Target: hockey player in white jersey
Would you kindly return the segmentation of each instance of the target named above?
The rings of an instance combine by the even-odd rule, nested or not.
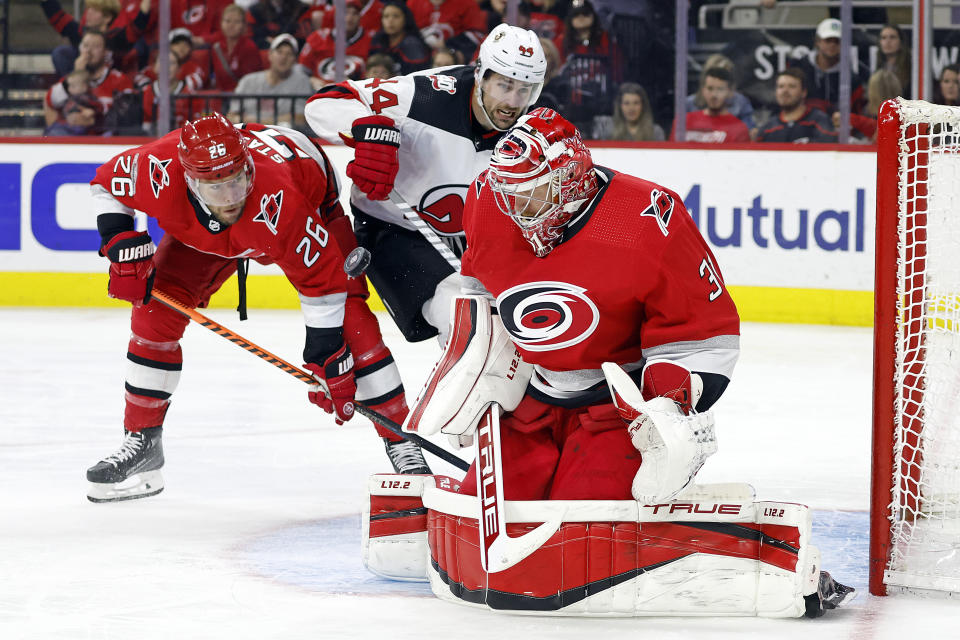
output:
[[[406,340],[415,342],[439,335],[442,343],[448,329],[450,301],[461,290],[455,260],[446,260],[404,216],[396,204],[387,199],[393,191],[412,206],[429,228],[459,257],[465,248],[462,215],[468,185],[485,169],[497,140],[538,100],[546,70],[546,59],[536,33],[501,23],[482,42],[476,66],[445,67],[385,80],[348,81],[325,87],[312,97],[306,107],[306,118],[317,135],[333,143],[343,142],[355,148],[355,157],[345,171],[354,183],[350,199],[358,243],[373,254],[366,273]]]

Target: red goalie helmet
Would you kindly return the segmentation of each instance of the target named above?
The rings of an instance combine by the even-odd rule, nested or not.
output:
[[[252,192],[255,172],[254,164],[245,140],[239,130],[223,115],[216,112],[187,123],[181,129],[178,153],[188,186],[195,196],[208,206],[229,207],[243,201]]]
[[[591,156],[575,126],[551,109],[539,108],[520,118],[515,126],[502,138],[493,151],[486,180],[493,192],[498,208],[514,220],[538,257],[546,256],[558,242],[567,223],[598,190]]]

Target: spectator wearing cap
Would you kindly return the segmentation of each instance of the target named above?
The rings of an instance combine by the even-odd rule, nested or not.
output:
[[[822,111],[807,104],[806,76],[799,68],[787,68],[775,76],[775,98],[779,108],[777,115],[769,120],[756,137],[758,142],[795,143],[826,142],[837,142],[837,136],[828,116]]]
[[[85,70],[89,75],[89,91],[96,97],[100,104],[99,113],[106,113],[113,103],[114,93],[132,88],[132,82],[127,76],[112,67],[111,61],[106,45],[105,34],[95,31],[87,31],[80,40],[79,53],[74,63],[75,70]],[[46,125],[51,125],[60,118],[60,113],[70,96],[66,78],[63,78],[47,90],[44,102]],[[85,122],[77,123],[87,126],[94,122]]]
[[[313,32],[308,36],[298,61],[308,71],[314,90],[336,81],[335,60],[335,51],[336,33],[334,28],[323,28]],[[366,31],[360,23],[362,0],[346,0],[344,17],[346,37],[345,60],[345,71],[348,78],[354,80],[363,79],[364,63],[370,52],[373,32]]]
[[[169,32],[169,50],[176,55],[179,66],[176,79],[185,81],[188,90],[194,92],[203,88],[207,80],[207,68],[194,57],[194,35],[188,28],[178,27]],[[154,69],[148,69],[148,73]]]
[[[309,7],[298,0],[261,0],[248,8],[248,24],[251,30],[253,40],[260,49],[267,49],[271,44],[274,37],[282,34],[295,35],[298,41],[302,39],[301,34],[305,37],[309,23],[308,16]]]
[[[842,25],[840,20],[829,18],[820,22],[816,30],[814,41],[814,50],[809,58],[794,59],[790,65],[803,70],[807,78],[808,95],[807,104],[821,110],[830,115],[838,110],[840,75],[840,53]],[[850,102],[852,112],[859,113],[866,103],[864,84],[869,75],[867,68],[854,58],[856,69],[851,72]]]
[[[403,0],[386,0],[381,15],[381,29],[373,36],[370,54],[380,53],[388,55],[399,65],[399,74],[403,75],[428,68],[430,64],[430,49],[423,40],[412,13]]]
[[[119,0],[86,0],[84,14],[79,22],[71,15],[65,12],[59,0],[43,0],[40,4],[49,22],[60,35],[67,39],[70,43],[57,46],[51,53],[55,70],[59,76],[65,76],[74,70],[74,62],[79,53],[78,49],[84,30],[98,31],[104,33],[107,49],[119,55],[131,50],[135,43],[145,32],[151,19],[150,4],[151,0],[138,0],[137,10],[132,19],[125,15],[121,16],[121,8]]]
[[[240,80],[235,90],[238,95],[260,95],[271,96],[270,99],[247,98],[242,100],[236,99],[231,101],[228,118],[234,122],[253,121],[265,124],[279,124],[285,126],[301,125],[306,122],[303,113],[306,99],[313,91],[309,78],[297,64],[299,49],[296,38],[289,34],[279,34],[272,39],[268,55],[269,67],[265,70],[245,75]],[[290,96],[284,99],[274,99],[279,96]]]
[[[205,53],[210,87],[223,92],[233,92],[240,78],[250,73],[261,70],[263,66],[260,52],[253,40],[246,35],[246,11],[237,4],[230,4],[221,11],[220,30],[211,43],[209,48]]]

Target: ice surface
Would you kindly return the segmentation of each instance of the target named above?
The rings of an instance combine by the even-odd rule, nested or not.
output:
[[[193,323],[183,341],[185,367],[165,428],[166,488],[158,497],[99,506],[87,502],[84,470],[119,445],[128,314],[123,310],[0,309],[0,635],[0,639],[143,639],[508,638],[711,638],[857,639],[953,637],[960,612],[958,601],[866,596],[867,516],[869,482],[871,333],[868,329],[745,324],[736,378],[717,407],[720,451],[702,469],[700,482],[746,481],[756,486],[758,498],[803,502],[815,508],[814,541],[822,548],[824,568],[862,591],[851,607],[818,620],[694,619],[588,619],[508,616],[440,602],[421,584],[391,582],[366,573],[359,559],[359,513],[368,474],[390,470],[381,444],[362,417],[340,428],[305,399],[303,384]],[[251,309],[251,320],[240,323],[232,311],[211,310],[209,316],[298,365],[303,331],[300,313]],[[380,319],[412,396],[440,352],[435,343],[404,344],[386,316]],[[451,466],[431,460],[437,472],[460,476]]]

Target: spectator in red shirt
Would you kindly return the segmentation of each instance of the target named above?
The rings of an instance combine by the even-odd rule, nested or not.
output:
[[[263,69],[263,62],[260,52],[253,40],[246,35],[246,11],[238,5],[232,4],[225,7],[221,12],[220,31],[212,41],[209,49],[205,51],[210,88],[223,92],[233,92],[239,79],[245,75]]]
[[[731,114],[727,107],[727,103],[734,91],[733,77],[730,71],[721,67],[712,67],[705,72],[702,92],[706,105],[705,109],[686,113],[686,141],[724,144],[750,141],[749,131],[745,123]],[[670,140],[677,139],[674,132]]]
[[[131,81],[126,75],[111,67],[111,60],[106,45],[105,34],[95,31],[87,31],[79,42],[79,53],[74,63],[75,70],[86,70],[90,77],[90,91],[98,99],[102,113],[106,113],[112,104],[115,92],[133,88]],[[65,77],[51,87],[46,94],[44,104],[45,117],[48,125],[53,124],[59,117],[59,111],[66,103],[70,96]]]
[[[507,17],[508,11],[507,0],[485,0],[478,5],[487,14],[487,23],[486,32],[488,33],[501,23],[508,23]],[[531,6],[526,0],[522,0],[518,3],[517,12],[517,21],[515,25],[525,29],[532,29],[530,22]]]
[[[570,3],[562,0],[531,0],[529,29],[533,30],[541,37],[550,39],[556,42],[561,41],[564,33],[564,22]]]
[[[380,29],[380,16],[383,3],[379,0],[360,0],[360,26],[367,32],[374,33]],[[330,29],[335,28],[335,7],[332,0],[328,3],[324,2],[323,6],[316,6],[320,0],[315,0],[313,9],[308,11],[313,30]]]
[[[305,67],[310,75],[312,86],[317,89],[336,81],[335,68],[335,29],[318,29],[309,35],[299,58],[299,64]],[[346,0],[344,18],[346,30],[345,69],[347,77],[354,80],[362,79],[364,74],[364,63],[370,52],[373,33],[365,30],[360,23],[362,4],[362,0]]]
[[[408,0],[408,5],[427,45],[433,50],[445,47],[461,50],[467,59],[471,59],[474,53],[487,32],[487,17],[475,0]]]
[[[136,85],[142,92],[143,127],[145,132],[155,133],[158,98],[160,94],[159,75],[159,57],[153,66],[151,74],[140,74]],[[169,92],[171,96],[193,93],[185,81],[177,77],[180,65],[177,56],[171,51],[169,55]],[[168,129],[179,128],[192,116],[189,105],[187,100],[173,100],[173,112],[174,122]]]
[[[566,17],[560,52],[564,63],[563,74],[569,86],[569,94],[565,100],[561,100],[564,115],[581,130],[590,131],[593,116],[611,112],[616,87],[621,80],[621,64],[619,51],[607,33],[602,27],[593,6],[589,0],[575,0]]]
[[[193,56],[194,46],[193,34],[188,28],[180,27],[169,31],[169,49],[178,58],[179,70],[176,75],[177,79],[185,81],[190,91],[197,91],[205,85],[207,80],[207,72],[204,66]]]
[[[402,0],[386,0],[381,15],[381,30],[374,34],[369,53],[383,53],[394,59],[399,64],[399,76],[428,68],[430,63],[430,51],[420,34],[412,13]]]
[[[86,0],[84,13],[80,22],[64,11],[59,0],[43,0],[40,4],[49,22],[61,36],[68,39],[70,43],[57,46],[51,53],[55,71],[60,77],[65,76],[74,69],[74,62],[78,54],[78,48],[83,31],[87,30],[104,32],[108,49],[118,54],[128,52],[144,33],[151,19],[150,4],[151,0],[138,0],[138,11],[132,19],[125,15],[120,18],[121,8],[118,0]]]
[[[219,31],[222,9],[233,2],[230,0],[170,0],[171,14],[171,28],[183,28],[189,31],[193,37],[192,42],[195,47],[200,47],[216,38]]]
[[[867,103],[862,112],[858,113],[851,112],[850,117],[851,132],[854,143],[875,143],[877,130],[877,120],[881,104],[887,100],[903,95],[903,88],[897,75],[891,70],[881,68],[874,72],[869,78],[867,85]],[[832,117],[834,127],[839,128],[840,120],[840,114],[837,110]]]

